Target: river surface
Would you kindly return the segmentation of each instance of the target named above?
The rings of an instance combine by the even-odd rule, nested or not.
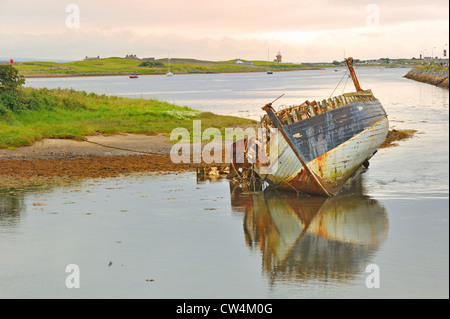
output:
[[[143,174],[104,179],[87,180],[71,185],[34,189],[0,189],[0,298],[293,298],[449,298],[449,91],[403,78],[409,69],[358,68],[356,71],[363,89],[370,88],[388,112],[391,129],[415,129],[419,134],[395,147],[382,149],[372,158],[370,167],[342,194],[331,199],[298,197],[292,194],[266,192],[251,194],[243,192],[227,179],[200,181],[194,173],[172,174]],[[257,119],[262,115],[261,107],[284,93],[274,106],[298,104],[307,99],[321,100],[331,95],[353,90],[353,84],[338,70],[277,72],[271,75],[257,73],[151,76],[130,79],[124,76],[106,77],[27,79],[26,85],[34,87],[64,87],[103,94],[142,98],[156,98],[206,111]]]

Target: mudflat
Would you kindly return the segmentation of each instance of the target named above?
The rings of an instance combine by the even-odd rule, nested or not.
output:
[[[82,157],[105,156],[132,155],[168,155],[172,146],[169,142],[168,137],[162,134],[152,136],[136,134],[125,134],[121,135],[104,136],[100,135],[96,136],[87,136],[87,141],[78,141],[67,139],[46,139],[35,143],[31,146],[20,147],[14,150],[0,149],[0,160],[7,160],[12,159],[16,160],[57,159],[68,159]]]
[[[37,142],[33,146],[22,147],[15,150],[0,149],[0,177],[18,179],[39,177],[43,178],[52,177],[93,178],[108,177],[137,172],[163,172],[187,170],[192,170],[196,168],[194,164],[173,163],[170,158],[170,151],[173,144],[168,143],[169,139],[163,135],[150,136],[142,135],[129,134],[125,135],[103,136],[89,136],[86,141],[63,140],[57,139],[49,139]]]
[[[12,150],[0,149],[0,179],[17,180],[21,179],[62,177],[67,178],[97,178],[110,177],[139,172],[172,172],[194,170],[202,166],[209,166],[202,163],[173,163],[170,157],[170,151],[173,146],[166,135],[158,135],[152,136],[132,134],[124,135],[102,136],[88,136],[86,141],[81,141],[54,139],[48,139],[37,142],[33,145]],[[412,130],[391,130],[385,142],[381,147],[397,146],[396,141],[412,137],[416,132]],[[221,166],[213,162],[212,166]]]

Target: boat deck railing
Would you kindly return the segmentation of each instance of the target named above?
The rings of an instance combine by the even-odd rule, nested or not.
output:
[[[376,99],[370,89],[365,91],[347,93],[320,101],[306,101],[299,105],[286,108],[277,112],[277,114],[285,125],[288,125],[332,110],[338,108],[355,103],[360,102],[375,101]],[[271,125],[272,120],[266,114],[262,119],[262,123],[264,126]]]

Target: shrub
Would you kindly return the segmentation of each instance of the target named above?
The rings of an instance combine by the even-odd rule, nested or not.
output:
[[[30,110],[36,110],[40,108],[43,103],[41,99],[33,92],[30,93],[27,89],[18,89],[16,90],[6,90],[0,93],[0,115],[4,115],[9,110],[13,112],[18,112],[29,109]]]
[[[25,83],[25,78],[24,80],[23,76],[19,76],[18,71],[18,70],[11,65],[0,65],[0,93],[5,91],[9,91],[14,90]]]
[[[0,99],[0,116],[2,116],[8,113],[8,108],[7,110],[6,105],[5,107]]]
[[[27,108],[26,102],[24,101],[23,96],[21,92],[8,90],[1,93],[0,94],[0,102],[5,108],[15,112],[23,110]]]
[[[154,61],[155,62],[151,61],[145,61],[141,63],[137,66],[140,67],[164,67],[164,64],[160,62]]]

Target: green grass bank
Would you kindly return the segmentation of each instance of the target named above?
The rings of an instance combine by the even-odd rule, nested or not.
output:
[[[255,124],[255,121],[236,117],[218,115],[208,112],[202,112],[186,107],[175,105],[154,99],[134,99],[111,96],[101,95],[68,89],[40,89],[19,87],[17,90],[0,92],[0,148],[8,148],[13,149],[17,147],[31,145],[35,142],[46,138],[85,140],[88,135],[110,135],[124,133],[155,135],[161,133],[169,133],[176,127],[186,128],[192,135],[193,125],[193,120],[201,120],[203,130],[209,127],[221,129],[222,133],[225,127],[247,126]]]

